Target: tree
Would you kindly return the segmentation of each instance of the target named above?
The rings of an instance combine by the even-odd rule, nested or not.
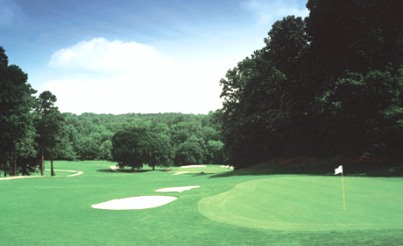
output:
[[[18,151],[23,150],[17,146],[24,144],[22,144],[29,135],[32,128],[32,117],[31,110],[34,105],[34,99],[33,95],[35,91],[27,82],[28,76],[17,65],[8,65],[8,59],[3,48],[0,46],[0,130],[1,128],[0,139],[1,144],[0,148],[0,163],[3,163],[4,176],[6,175],[7,169],[6,163],[11,160],[13,166],[12,171],[13,176],[17,174],[17,161]]]
[[[172,164],[173,163],[174,149],[172,145],[171,139],[169,135],[154,130],[150,132],[149,139],[149,147],[151,151],[148,152],[148,162],[147,162],[153,169],[154,170],[156,165],[164,166],[168,166]]]
[[[375,155],[383,155],[392,147],[389,140],[385,139],[385,132],[393,126],[396,132],[396,136],[400,136],[403,129],[399,122],[403,117],[403,107],[401,99],[403,88],[403,74],[399,75],[394,75],[389,71],[372,70],[365,74],[349,72],[339,78],[334,87],[329,88],[322,100],[328,120],[327,125],[328,129],[323,129],[327,134],[326,142],[328,146],[332,146],[331,153],[342,153],[352,155],[359,155],[365,153],[369,153]]]
[[[101,160],[106,160],[111,161],[112,159],[112,141],[110,140],[105,140],[101,145],[99,148],[100,153],[99,158]]]
[[[199,138],[195,136],[191,136],[191,137],[187,139],[182,143],[178,145],[178,148],[176,152],[175,159],[175,163],[180,165],[187,164],[199,164],[204,162],[205,158],[205,152],[204,150],[205,148],[203,139]]]
[[[382,70],[389,66],[393,66],[397,70],[402,63],[403,55],[403,49],[402,45],[403,37],[403,17],[400,12],[403,8],[403,2],[398,0],[383,1],[377,0],[369,0],[364,2],[360,0],[341,0],[337,1],[327,0],[309,0],[306,7],[311,11],[307,20],[307,31],[310,37],[311,51],[314,64],[315,72],[323,71],[320,74],[327,76],[339,77],[347,69],[353,72],[365,72],[369,69],[375,69]]]
[[[390,131],[396,131],[397,135],[400,131],[398,110],[402,107],[402,102],[391,102],[385,95],[393,98],[400,97],[401,93],[397,82],[401,76],[401,70],[403,63],[403,18],[399,11],[403,8],[403,2],[395,0],[388,1],[370,0],[364,3],[359,0],[344,0],[340,1],[320,0],[309,0],[307,6],[310,12],[306,22],[306,28],[310,41],[310,46],[306,61],[306,70],[311,73],[304,78],[315,84],[315,100],[312,104],[312,113],[317,125],[323,153],[327,155],[338,153],[361,154],[370,152],[373,154],[383,148],[390,148],[399,141],[388,141],[388,147],[382,139],[385,123]],[[392,122],[386,123],[385,112],[395,112]],[[380,99],[376,104],[370,97]],[[372,90],[367,86],[371,84]],[[387,87],[390,92],[386,92]]]
[[[289,157],[301,155],[333,155],[337,154],[358,155],[363,153],[396,155],[403,129],[401,71],[403,64],[403,18],[399,11],[403,8],[403,2],[395,0],[389,1],[370,0],[364,3],[360,0],[309,0],[307,6],[310,11],[309,17],[304,20],[290,15],[274,23],[266,38],[264,47],[238,63],[236,67],[228,71],[225,79],[219,80],[222,87],[223,107],[218,114],[221,120],[227,161],[236,168],[240,168],[275,157]]]
[[[251,56],[238,63],[238,66],[226,74],[226,79],[222,79],[220,83],[223,88],[221,96],[224,100],[222,112],[223,132],[226,151],[230,164],[238,168],[284,154],[297,154],[299,150],[294,141],[299,140],[310,132],[309,106],[313,97],[301,79],[301,63],[307,51],[308,45],[304,22],[301,18],[297,18],[292,15],[274,23],[268,37],[264,40],[266,45],[263,49],[255,51]]]
[[[112,154],[113,160],[118,162],[120,167],[126,166],[130,166],[133,172],[135,168],[141,168],[144,164],[148,164],[154,168],[157,165],[169,164],[172,155],[171,151],[170,140],[167,135],[159,134],[151,129],[150,127],[142,126],[140,127],[130,127],[117,132],[112,138]]]
[[[40,94],[37,102],[37,106],[35,110],[36,114],[35,125],[37,130],[38,136],[37,140],[40,151],[41,160],[41,164],[40,168],[42,177],[44,174],[44,162],[45,154],[48,154],[51,160],[51,175],[54,176],[53,161],[56,155],[58,142],[60,142],[60,138],[62,134],[62,124],[64,121],[63,115],[59,111],[55,104],[57,100],[56,96],[49,91],[45,91]]]
[[[220,110],[219,117],[222,124],[222,130],[225,146],[224,150],[228,159],[227,162],[237,167],[247,165],[249,156],[251,156],[250,152],[252,148],[248,148],[249,145],[245,144],[250,135],[247,131],[248,130],[246,124],[248,121],[247,111],[252,112],[248,109],[254,109],[254,102],[246,100],[249,94],[245,92],[250,80],[251,81],[261,81],[258,67],[260,62],[256,62],[262,59],[263,50],[257,50],[250,58],[248,57],[238,63],[237,67],[236,67],[227,71],[225,78],[220,80],[220,84],[223,88],[220,96],[223,100],[223,108]],[[254,97],[249,98],[254,99]]]
[[[210,140],[208,142],[207,140],[206,150],[207,148],[206,155],[206,162],[209,163],[223,163],[224,161],[224,154],[223,150],[224,146],[224,143],[220,141]]]

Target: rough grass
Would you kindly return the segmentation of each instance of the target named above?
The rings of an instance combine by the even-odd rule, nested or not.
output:
[[[56,172],[56,177],[36,178],[0,181],[0,245],[7,245],[403,245],[402,209],[397,204],[402,204],[402,178],[346,178],[347,218],[335,229],[331,228],[339,218],[333,215],[343,214],[341,200],[340,177],[327,177],[288,175],[239,175],[223,177],[216,173],[229,171],[213,165],[187,174],[173,175],[176,171],[184,171],[179,168],[173,168],[169,171],[161,169],[150,171],[146,168],[141,172],[134,173],[124,172],[112,172],[107,168],[113,164],[112,162],[55,162],[55,169],[78,170],[85,172],[81,176],[68,177],[69,172]],[[118,198],[148,195],[160,195],[156,189],[200,184],[201,188],[179,193],[163,193],[179,197],[174,202],[161,207],[143,210],[115,211],[92,209],[90,205]],[[231,218],[230,222],[217,220],[211,214]],[[283,227],[274,229],[271,224],[274,219]],[[359,222],[353,222],[348,216],[353,216]],[[308,225],[306,230],[301,229],[303,223]],[[241,222],[245,218],[254,222]],[[295,209],[289,209],[292,203]],[[225,199],[218,202],[217,198]]]

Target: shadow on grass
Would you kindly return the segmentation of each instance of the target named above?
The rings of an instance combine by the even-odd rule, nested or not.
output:
[[[98,169],[97,172],[114,173],[138,173],[155,172],[166,172],[170,171],[166,169],[154,169],[156,170],[148,169],[136,169],[132,171],[131,169],[118,169],[114,170],[107,168],[105,169]]]
[[[153,170],[136,170],[132,171],[131,169],[123,169],[119,170],[105,169],[100,169],[96,170],[99,172],[116,173],[142,173],[151,171]]]
[[[188,173],[190,174],[194,177],[203,176],[210,175],[214,175],[218,173],[211,172],[207,172],[201,171],[203,172],[192,173]]]
[[[265,162],[246,168],[236,170],[232,172],[227,172],[214,175],[211,177],[226,177],[246,175],[265,175],[288,174],[315,175],[327,176],[334,175],[334,169],[343,164],[344,174],[346,176],[358,176],[381,177],[403,177],[403,160],[394,161],[386,160],[368,160],[340,158],[302,158],[276,159]]]

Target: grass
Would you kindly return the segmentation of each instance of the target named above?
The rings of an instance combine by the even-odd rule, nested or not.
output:
[[[403,226],[403,188],[402,190],[403,180],[399,179],[348,178],[346,183],[347,201],[346,211],[343,209],[340,177],[324,177],[288,175],[279,175],[264,179],[254,180],[238,184],[235,188],[220,194],[202,199],[199,205],[199,211],[207,217],[220,222],[254,228],[258,228],[270,230],[293,231],[312,231],[361,230],[383,228],[399,228]]]
[[[346,212],[342,210],[340,177],[295,175],[221,175],[230,170],[213,165],[205,168],[191,169],[172,168],[168,171],[161,169],[154,171],[146,168],[141,172],[134,173],[124,172],[112,172],[107,169],[114,163],[93,161],[89,162],[55,162],[55,169],[84,171],[81,176],[67,177],[75,173],[56,171],[56,177],[33,178],[0,181],[0,245],[403,245],[403,178],[345,177],[347,207]],[[92,209],[91,205],[113,199],[145,195],[176,195],[178,199],[165,206],[145,210],[113,211]],[[201,188],[178,193],[156,193],[155,189],[199,184]],[[172,175],[178,171],[191,171],[191,173]]]

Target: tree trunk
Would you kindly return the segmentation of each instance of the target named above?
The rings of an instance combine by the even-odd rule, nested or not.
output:
[[[41,156],[41,168],[40,166],[41,172],[41,176],[44,176],[44,148],[42,148],[41,153],[42,151]]]
[[[53,159],[51,159],[51,176],[55,176],[53,164]]]
[[[8,161],[4,162],[3,167],[4,177],[7,177],[7,162]]]
[[[16,155],[16,151],[13,151],[12,157],[13,161],[12,159],[13,163],[13,176],[17,176],[17,167],[16,158],[17,160]]]

